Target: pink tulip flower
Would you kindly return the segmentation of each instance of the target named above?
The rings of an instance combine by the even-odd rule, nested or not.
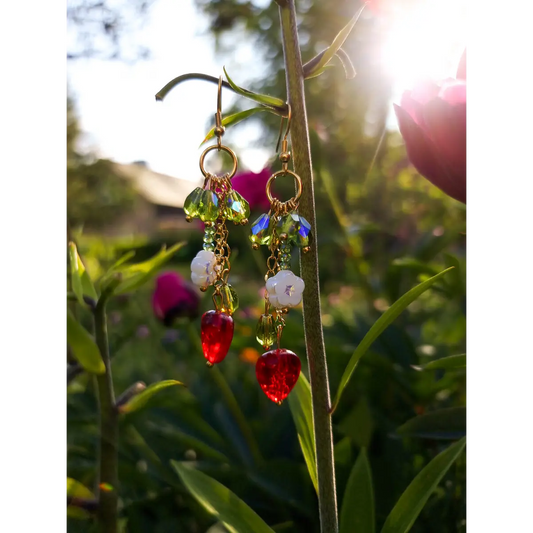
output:
[[[448,195],[462,203],[466,203],[466,57],[464,53],[458,71],[458,77],[444,80],[440,83],[426,82],[418,84],[414,89],[403,93],[400,106],[394,105],[401,133],[404,139],[409,160],[418,171],[422,175]]]
[[[194,318],[198,317],[200,297],[199,294],[193,286],[182,278],[177,272],[164,272],[159,275],[156,280],[156,287],[152,299],[152,305],[155,316],[167,326],[170,326],[176,318],[185,317]]]
[[[266,184],[272,173],[268,167],[256,174],[250,171],[243,172],[236,175],[231,181],[233,189],[241,194],[249,204],[251,210],[261,210],[266,211],[271,207],[265,191]]]

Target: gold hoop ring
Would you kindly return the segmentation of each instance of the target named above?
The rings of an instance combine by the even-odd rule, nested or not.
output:
[[[236,174],[238,164],[237,157],[233,151],[229,148],[223,145],[220,146],[216,145],[212,145],[205,149],[203,153],[201,154],[199,163],[200,169],[203,175],[207,178],[209,173],[205,170],[204,165],[204,161],[206,156],[210,151],[214,150],[223,151],[230,155],[233,161],[233,166],[232,170],[228,175],[228,179],[230,179]]]
[[[268,198],[271,203],[273,203],[275,199],[271,193],[271,186],[274,181],[278,176],[287,175],[291,175],[295,179],[297,186],[297,191],[295,195],[290,201],[297,202],[301,196],[302,190],[302,180],[295,172],[288,170],[281,170],[275,173],[271,176],[267,182],[266,187],[266,193]]]

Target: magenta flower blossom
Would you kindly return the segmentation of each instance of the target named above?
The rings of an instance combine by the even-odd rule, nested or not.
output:
[[[156,287],[152,299],[152,305],[155,316],[167,326],[170,326],[176,318],[185,317],[194,318],[198,317],[200,297],[199,294],[194,287],[175,272],[166,272],[159,275],[156,280]]]
[[[401,133],[404,139],[409,160],[422,175],[448,195],[462,203],[466,203],[466,61],[464,54],[459,67],[457,79],[450,78],[439,83],[427,82],[419,84],[412,90],[403,94],[400,106],[394,105]]]
[[[265,168],[257,174],[250,171],[243,172],[236,175],[232,180],[232,185],[233,189],[240,193],[248,202],[251,210],[261,210],[265,211],[270,208],[270,204],[266,195],[265,188],[268,180],[272,173],[269,168]]]

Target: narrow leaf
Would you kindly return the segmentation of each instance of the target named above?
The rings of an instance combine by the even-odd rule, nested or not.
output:
[[[307,75],[304,79],[308,80],[309,79],[315,78],[319,76],[325,72],[327,70],[331,68],[334,68],[334,65],[326,65],[317,71],[313,71],[311,74]]]
[[[306,78],[312,77],[313,73],[321,70],[324,66],[328,64],[345,42],[360,16],[365,6],[363,5],[349,22],[337,35],[330,46],[323,52],[319,60],[314,65],[306,74]],[[309,63],[313,62],[312,59]]]
[[[265,105],[273,107],[285,112],[287,106],[284,101],[279,98],[253,92],[243,88],[237,86],[229,76],[224,66],[223,69],[229,83],[233,90],[237,93],[245,97]]]
[[[466,435],[466,407],[452,407],[438,410],[418,416],[409,420],[396,430],[401,435],[435,439],[450,439],[454,440],[462,437]]]
[[[67,477],[67,497],[79,498],[86,499],[92,499],[96,496],[86,487],[81,483],[72,478]]]
[[[88,296],[96,301],[98,297],[88,273],[77,251],[75,243],[71,242],[69,244],[69,257],[72,289],[76,296],[79,303],[85,306],[85,302],[83,298],[84,295]]]
[[[175,380],[165,380],[160,382],[152,384],[138,394],[132,397],[130,401],[125,404],[120,406],[120,412],[125,413],[129,413],[140,409],[145,406],[152,397],[160,391],[168,387],[176,385],[184,385],[180,382]]]
[[[337,56],[341,62],[344,68],[345,72],[346,79],[352,79],[356,77],[356,72],[352,62],[350,58],[346,52],[341,48],[339,48],[336,53]]]
[[[67,342],[71,349],[74,356],[86,371],[97,374],[103,374],[105,371],[105,366],[100,354],[98,347],[92,337],[83,326],[79,324],[70,310],[67,310]]]
[[[122,256],[109,268],[105,274],[101,277],[100,282],[104,280],[109,278],[115,272],[125,263],[130,259],[135,256],[135,251],[131,250]]]
[[[67,499],[78,499],[82,500],[93,501],[95,498],[94,494],[82,484],[72,478],[67,478]],[[75,505],[67,505],[67,516],[78,519],[89,519],[91,515],[87,510]]]
[[[410,529],[429,498],[437,486],[448,470],[462,452],[466,444],[466,438],[464,438],[453,444],[434,458],[414,479],[404,492],[387,518],[383,527],[380,533],[407,533]]]
[[[118,285],[114,292],[116,294],[121,294],[135,290],[151,279],[158,269],[166,263],[185,243],[179,243],[166,250],[163,248],[160,252],[150,259],[144,262],[117,268],[116,272],[122,274],[122,280]]]
[[[211,82],[218,85],[220,78],[200,73],[186,73],[175,78],[168,83],[155,95],[156,101],[162,101],[172,89],[181,83],[190,80],[199,80]],[[257,100],[273,108],[275,108],[278,113],[287,114],[287,106],[282,100],[272,97],[264,95],[256,95],[256,94],[241,88],[234,84],[232,85],[225,81],[222,81],[222,86],[231,90],[238,94],[245,96],[252,99],[256,97],[262,98],[262,100]],[[275,104],[269,104],[266,102],[275,102]]]
[[[303,66],[304,79],[310,79],[319,76],[329,68],[333,68],[334,65],[329,64],[317,69],[316,67],[324,55],[327,51],[327,48],[318,54]],[[346,79],[353,79],[356,75],[355,69],[347,53],[340,47],[335,55],[338,57],[345,71]]]
[[[231,491],[219,482],[205,474],[196,470],[189,463],[171,461],[172,466],[177,472],[185,486],[202,506],[219,520],[232,533],[273,533],[272,529],[244,502]]]
[[[272,108],[268,107],[261,106],[243,111],[227,116],[222,119],[222,125],[227,126],[236,124],[257,113],[267,111],[272,113],[277,114]],[[209,140],[214,137],[215,126],[208,133],[204,139],[201,144],[203,144]]]
[[[413,288],[401,297],[375,322],[356,349],[353,354],[342,376],[340,383],[332,409],[333,412],[339,403],[341,396],[353,373],[359,360],[363,356],[373,343],[390,324],[414,301],[453,268],[453,266],[443,271]]]
[[[430,362],[420,368],[425,370],[444,369],[448,370],[453,369],[459,369],[466,368],[466,354],[461,354],[444,357]]]
[[[318,486],[316,464],[316,455],[314,439],[311,396],[310,385],[305,376],[301,374],[293,390],[289,396],[289,405],[296,428],[298,437],[302,451],[313,485],[318,494]]]
[[[340,533],[374,533],[375,529],[375,521],[374,498],[371,468],[367,456],[366,450],[363,448],[360,453],[357,460],[352,469],[343,498],[340,516]]]

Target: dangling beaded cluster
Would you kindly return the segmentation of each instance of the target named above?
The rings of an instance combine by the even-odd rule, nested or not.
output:
[[[201,336],[203,352],[209,366],[220,362],[226,357],[233,337],[234,325],[232,315],[239,305],[238,294],[228,282],[231,267],[230,260],[231,250],[227,242],[228,234],[225,221],[232,221],[236,224],[246,225],[250,211],[247,201],[237,192],[232,189],[231,178],[237,170],[237,160],[235,154],[228,148],[222,145],[220,139],[224,132],[218,110],[216,117],[215,133],[219,142],[205,150],[200,159],[200,167],[205,177],[204,186],[195,188],[185,201],[184,208],[189,223],[194,218],[199,218],[205,225],[203,246],[191,263],[191,281],[205,292],[211,284],[214,288],[213,299],[215,309],[205,313],[201,320]],[[224,150],[232,156],[234,163],[233,171],[220,177],[204,172],[203,161],[206,153],[212,149]]]
[[[296,354],[280,347],[281,337],[285,324],[284,315],[288,313],[289,308],[300,304],[305,286],[304,281],[290,270],[292,249],[297,246],[305,253],[309,251],[312,241],[311,227],[308,221],[297,213],[299,193],[295,198],[283,203],[270,195],[269,183],[278,175],[289,174],[300,180],[301,179],[286,167],[291,156],[287,149],[287,142],[284,138],[280,158],[283,164],[282,170],[274,175],[267,185],[267,193],[271,201],[271,210],[258,218],[251,227],[250,239],[255,250],[262,245],[269,247],[270,255],[267,261],[267,272],[265,276],[265,310],[259,319],[256,330],[257,341],[267,350],[256,362],[256,377],[263,391],[270,400],[280,405],[296,384],[301,370],[301,362]],[[276,341],[277,349],[269,349]]]

